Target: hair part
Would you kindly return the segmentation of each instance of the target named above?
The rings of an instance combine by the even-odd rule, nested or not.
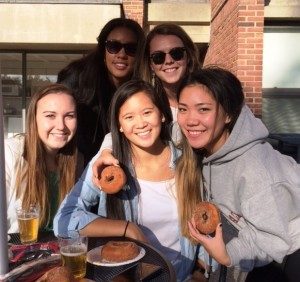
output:
[[[49,223],[50,215],[50,209],[48,185],[48,171],[46,165],[46,152],[43,143],[38,135],[36,115],[38,102],[44,97],[50,94],[68,95],[74,98],[74,102],[76,105],[76,101],[70,89],[60,84],[51,84],[44,87],[32,96],[28,109],[26,121],[26,130],[23,154],[24,161],[20,161],[17,169],[16,190],[17,198],[22,198],[22,206],[27,209],[33,204],[39,205],[40,209],[40,226],[44,226]],[[57,164],[59,175],[59,204],[63,199],[73,186],[75,182],[77,161],[76,135],[74,136],[67,145],[60,149],[56,157]]]

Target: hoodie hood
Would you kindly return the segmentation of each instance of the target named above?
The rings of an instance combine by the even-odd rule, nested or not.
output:
[[[219,150],[210,156],[203,159],[202,164],[213,163],[218,163],[227,162],[241,155],[255,145],[264,141],[264,139],[268,137],[269,133],[267,129],[260,119],[256,118],[252,112],[247,105],[244,105],[240,114],[235,124],[233,129],[225,143]]]

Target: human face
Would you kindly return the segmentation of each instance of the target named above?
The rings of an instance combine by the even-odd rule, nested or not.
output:
[[[155,52],[161,51],[166,53],[165,61],[161,64],[154,64],[152,60],[150,60],[151,64],[151,68],[154,72],[157,77],[162,81],[163,85],[178,85],[182,79],[186,72],[187,66],[187,61],[186,50],[182,59],[175,61],[169,53],[171,49],[178,47],[184,47],[182,40],[178,37],[174,35],[155,35],[155,37],[151,40],[149,48],[150,50],[150,56]]]
[[[206,149],[208,155],[215,153],[226,141],[229,135],[229,131],[226,128],[226,124],[230,123],[230,119],[221,106],[215,100],[212,95],[206,87],[202,85],[190,85],[183,89],[180,94],[178,112],[177,121],[191,146],[196,149]]]
[[[105,61],[107,69],[108,69],[109,77],[116,87],[129,80],[133,72],[134,67],[135,57],[127,54],[126,53],[123,47],[118,53],[114,54],[110,53],[105,49]],[[136,37],[134,33],[130,29],[123,27],[117,27],[110,32],[107,38],[107,41],[117,41],[123,44],[130,43],[136,43]]]
[[[129,98],[121,107],[119,113],[119,118],[120,130],[130,142],[133,150],[137,150],[139,148],[145,150],[149,150],[154,147],[159,137],[161,130],[161,126],[163,118],[158,108],[154,104],[150,98],[146,93],[142,92],[138,92]]]
[[[39,137],[43,143],[45,148],[48,153],[57,153],[59,149],[63,148],[73,137],[76,131],[77,123],[76,109],[75,102],[72,96],[64,93],[53,93],[47,95],[40,99],[37,103],[36,115],[37,129]]]

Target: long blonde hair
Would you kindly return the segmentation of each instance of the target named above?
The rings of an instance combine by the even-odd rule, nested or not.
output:
[[[187,141],[184,135],[182,137],[181,143],[179,146],[182,151],[182,155],[177,161],[175,174],[177,189],[178,211],[182,235],[190,239],[193,241],[189,234],[188,221],[191,220],[196,205],[201,199],[200,187],[201,175],[201,171],[200,166],[195,153],[192,148]]]
[[[27,131],[25,136],[24,148],[22,158],[23,156],[24,162],[20,161],[17,169],[16,184],[16,197],[22,199],[22,206],[27,209],[30,205],[35,204],[39,205],[40,209],[40,227],[48,224],[50,219],[50,209],[47,175],[48,171],[46,165],[46,152],[42,142],[38,134],[36,117],[37,103],[39,100],[49,94],[66,94],[74,97],[71,91],[66,87],[60,84],[52,84],[43,88],[32,96],[28,109],[26,124]],[[77,150],[75,137],[73,137],[71,141],[58,152],[56,157],[57,169],[59,177],[59,204],[63,199],[73,186],[75,182],[77,161]]]

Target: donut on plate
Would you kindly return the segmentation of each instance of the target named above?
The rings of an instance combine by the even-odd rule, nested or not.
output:
[[[201,233],[207,235],[212,233],[215,232],[217,226],[220,222],[220,213],[218,208],[213,204],[209,202],[201,202],[196,205],[193,216],[197,230]]]
[[[113,194],[119,192],[126,183],[127,179],[125,173],[121,167],[111,165],[106,167],[105,167],[101,173],[99,183],[103,191],[108,194]]]
[[[107,262],[115,263],[122,262],[134,259],[135,258],[139,255],[140,250],[137,244],[133,242],[127,241],[108,241],[101,249],[101,257],[102,261]]]

